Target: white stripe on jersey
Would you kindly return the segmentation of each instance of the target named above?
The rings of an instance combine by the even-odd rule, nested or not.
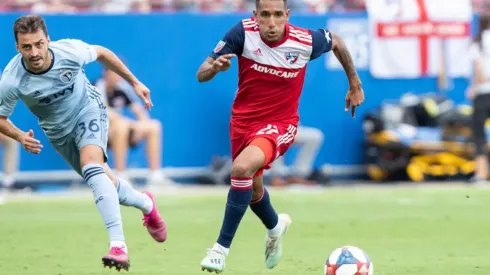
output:
[[[253,27],[257,26],[257,25],[256,21],[249,19],[244,19],[246,20],[242,20],[243,24],[244,27],[247,28]]]
[[[306,35],[302,32],[298,32],[291,29],[290,31],[290,35],[293,35],[297,37],[306,40],[304,41],[309,41],[310,43],[312,42],[312,38],[311,35]]]
[[[290,26],[290,32],[294,32],[295,33],[304,35],[310,38],[311,38],[311,34],[308,32],[307,32],[300,30],[296,29],[292,26]]]
[[[312,40],[304,37],[305,36],[299,36],[296,34],[290,33],[290,36],[296,38],[301,41],[305,42],[306,43],[312,43]]]

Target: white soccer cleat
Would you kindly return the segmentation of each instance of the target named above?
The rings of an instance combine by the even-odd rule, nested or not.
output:
[[[225,256],[223,252],[221,250],[212,248],[213,249],[208,249],[207,254],[207,256],[202,260],[201,264],[201,268],[203,271],[214,272],[217,274],[222,273],[225,267]]]
[[[268,232],[266,236],[265,249],[265,263],[267,268],[270,269],[274,268],[278,263],[282,255],[282,239],[288,230],[290,225],[291,225],[292,221],[289,215],[285,214],[278,214],[278,222],[281,229],[279,234],[276,236],[269,235]]]

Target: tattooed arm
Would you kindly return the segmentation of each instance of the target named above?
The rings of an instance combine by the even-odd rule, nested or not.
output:
[[[342,38],[332,32],[332,50],[344,69],[350,86],[349,90],[346,96],[346,102],[345,111],[348,111],[351,106],[352,117],[355,117],[355,108],[361,104],[364,100],[364,94],[363,90],[361,86],[361,81],[356,71],[354,63],[352,58],[347,48],[345,43]]]
[[[354,65],[353,60],[347,48],[345,43],[342,38],[332,32],[332,50],[344,69],[351,87],[360,86],[361,82],[358,76]]]

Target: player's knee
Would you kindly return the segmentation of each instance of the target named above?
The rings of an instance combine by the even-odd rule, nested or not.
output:
[[[87,145],[82,148],[80,152],[80,163],[82,167],[83,167],[88,164],[103,164],[104,162],[104,154],[103,149],[96,145]]]
[[[314,128],[312,132],[313,138],[317,143],[322,143],[324,139],[324,135],[322,131],[316,128]]]
[[[236,162],[232,164],[231,173],[232,176],[237,177],[252,177],[256,171],[257,169],[250,164],[251,163],[243,162]]]
[[[150,126],[151,132],[158,134],[160,134],[162,131],[162,125],[159,120],[152,119],[150,122]]]
[[[129,133],[130,129],[130,124],[128,121],[124,120],[117,120],[112,124],[114,132],[118,133],[120,135]]]

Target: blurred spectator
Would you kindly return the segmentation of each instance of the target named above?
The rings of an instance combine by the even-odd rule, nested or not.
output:
[[[335,1],[330,1],[332,2],[330,5],[332,11],[361,11],[366,9],[365,2],[365,0],[337,0]]]
[[[472,46],[470,54],[473,68],[473,73],[471,81],[471,85],[468,89],[468,96],[473,102],[472,128],[473,140],[475,144],[476,166],[476,171],[475,175],[470,181],[474,183],[485,183],[488,178],[488,162],[487,139],[485,131],[485,123],[490,115],[490,17],[486,15],[482,15],[479,20],[479,29]]]
[[[488,0],[472,0],[473,7],[473,11],[479,13],[489,13],[490,11],[490,1]]]
[[[246,12],[251,12],[255,7],[255,0],[2,0],[0,3],[0,11],[31,11],[37,13],[72,13],[78,11],[113,13],[127,13],[131,12],[144,13],[163,11],[185,11],[215,13]],[[365,0],[288,0],[288,7],[294,12],[324,13],[330,11],[349,11],[365,9]],[[480,5],[479,0],[477,4]]]
[[[72,13],[77,11],[86,11],[110,13],[127,13],[131,12],[144,13],[163,11],[186,11],[216,13],[243,12],[251,12],[255,7],[255,0],[2,0],[0,3],[0,11],[31,11],[37,13]],[[366,0],[288,0],[288,6],[294,12],[306,12],[313,13],[340,12],[361,11],[366,9],[365,4]],[[486,13],[490,12],[490,0],[472,0],[473,8],[475,12],[482,13]]]
[[[96,0],[95,2],[94,0],[91,6],[91,10],[94,11],[106,13],[127,13],[131,11],[132,5],[133,0]]]
[[[30,10],[34,13],[75,13],[77,12],[77,8],[75,6],[71,5],[70,1],[62,0],[38,0],[34,2]]]
[[[152,6],[150,0],[95,0],[92,4],[90,9],[93,11],[107,13],[127,13],[131,12],[142,13],[148,13],[152,12]]]
[[[280,157],[273,162],[271,166],[270,173],[272,177],[271,185],[277,186],[281,186],[287,183],[294,184],[311,184],[314,182],[308,182],[306,178],[312,174],[314,162],[323,143],[324,135],[319,129],[311,127],[306,127],[300,125],[297,130],[297,134],[293,144],[300,147],[296,157],[291,167],[287,167],[284,162],[284,157]],[[283,179],[287,176],[287,180]]]
[[[125,174],[126,169],[127,153],[130,147],[134,147],[143,141],[146,141],[146,154],[149,166],[151,172],[148,176],[148,183],[171,183],[163,174],[161,170],[162,134],[162,127],[159,121],[151,118],[140,102],[140,100],[130,85],[123,79],[115,73],[109,70],[103,70],[103,77],[96,81],[95,85],[104,96],[109,109],[110,122],[108,148],[113,149],[115,170],[119,177],[128,178]],[[125,108],[129,108],[136,118],[136,121],[123,116],[122,113]]]
[[[15,182],[15,177],[14,179],[15,174],[18,170],[19,165],[20,147],[19,143],[15,140],[0,133],[0,142],[3,146],[3,172],[2,189],[8,189],[12,188]],[[0,204],[4,202],[4,200],[0,195]],[[0,71],[0,79],[1,77],[1,69]]]
[[[148,13],[152,12],[152,6],[149,0],[133,0],[132,4],[131,9],[133,12],[142,13]]]
[[[15,182],[14,178],[15,174],[18,170],[19,163],[20,147],[19,143],[15,140],[0,133],[0,142],[3,146],[3,170],[4,174],[3,177],[2,184],[4,188],[11,188]]]

